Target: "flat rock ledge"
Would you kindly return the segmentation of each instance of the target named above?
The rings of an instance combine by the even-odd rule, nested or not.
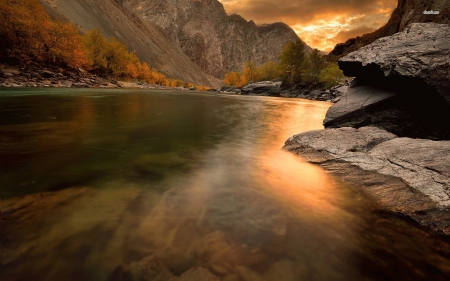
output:
[[[347,127],[333,129],[319,130],[302,133],[289,138],[286,142],[284,148],[301,156],[309,162],[318,164],[335,176],[348,183],[363,187],[367,193],[375,199],[380,208],[389,210],[408,217],[422,225],[431,229],[441,234],[450,235],[450,141],[435,141],[424,139],[400,138],[393,134],[375,127],[362,127],[358,129]]]

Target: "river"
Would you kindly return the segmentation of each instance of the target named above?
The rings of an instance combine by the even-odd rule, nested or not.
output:
[[[450,245],[446,239],[422,229],[407,220],[378,209],[376,203],[357,186],[351,186],[332,177],[319,167],[309,164],[298,156],[281,149],[286,139],[297,133],[319,129],[330,103],[294,99],[244,96],[181,91],[62,89],[0,89],[0,174],[2,222],[0,226],[0,258],[2,280],[168,280],[199,265],[225,281],[318,280],[450,280]]]

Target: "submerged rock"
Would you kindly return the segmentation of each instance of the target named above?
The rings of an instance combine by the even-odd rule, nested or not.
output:
[[[170,279],[170,281],[220,281],[220,278],[217,277],[212,274],[207,270],[201,267],[197,266],[182,274],[180,277],[176,278]]]
[[[384,130],[373,127],[363,127],[359,129],[345,127],[343,128],[312,131],[296,135],[287,140],[284,148],[300,155],[310,162],[318,164],[347,181],[365,187],[367,192],[375,197],[381,205],[391,210],[407,215],[420,223],[440,232],[450,235],[450,165],[450,141],[436,141],[420,139],[400,138]]]

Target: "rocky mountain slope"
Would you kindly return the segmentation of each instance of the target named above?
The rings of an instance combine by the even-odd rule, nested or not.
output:
[[[196,64],[207,73],[217,78],[223,79],[224,73],[235,70],[241,70],[245,63],[249,61],[260,64],[277,57],[286,43],[295,40],[300,40],[293,30],[284,23],[277,23],[258,26],[252,21],[248,21],[238,15],[232,15],[228,16],[220,2],[216,0],[123,0],[123,6],[143,20],[147,24],[155,24],[162,28],[163,32]]]
[[[359,37],[349,39],[344,43],[337,44],[333,50],[329,54],[329,59],[335,61],[344,56],[383,37],[392,35],[405,29],[410,23],[424,23],[429,22],[450,24],[450,1],[446,0],[398,0],[398,6],[393,12],[387,24],[372,33],[365,34]],[[438,15],[430,14],[424,14],[424,11],[439,11]]]
[[[258,26],[252,21],[248,21],[237,15],[228,16],[221,3],[215,0],[98,0],[41,0],[49,13],[55,18],[72,22],[81,30],[85,31],[94,28],[100,28],[107,37],[114,37],[127,44],[130,50],[135,50],[139,58],[169,77],[180,79],[202,85],[207,85],[216,87],[220,85],[225,73],[235,70],[241,70],[247,61],[252,61],[259,65],[277,57],[286,43],[291,41],[300,40],[293,30],[284,23],[277,23]],[[312,49],[305,44],[308,50]]]
[[[215,86],[222,85],[218,79],[206,74],[195,64],[170,40],[166,36],[158,26],[147,21],[143,21],[135,15],[131,13],[114,0],[41,0],[41,2],[50,14],[55,18],[72,22],[76,27],[83,31],[95,28],[100,28],[106,37],[114,37],[128,45],[130,50],[135,50],[139,58],[147,63],[170,78],[176,78],[202,85]]]

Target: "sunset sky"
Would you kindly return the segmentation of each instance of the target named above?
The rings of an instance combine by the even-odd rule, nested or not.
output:
[[[293,28],[302,40],[306,42],[311,47],[330,52],[337,43],[345,42],[347,39],[373,31],[382,26],[387,22],[392,12],[397,6],[398,0],[286,0],[282,1],[264,0],[219,0],[224,6],[228,14],[238,14],[249,20],[253,20],[258,24],[278,22],[280,21],[284,22]]]

